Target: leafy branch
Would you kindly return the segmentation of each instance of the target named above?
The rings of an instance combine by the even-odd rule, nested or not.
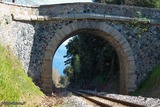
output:
[[[149,22],[147,18],[143,18],[142,15],[143,14],[139,11],[136,12],[138,13],[134,16],[134,20],[132,22],[131,20],[130,27],[131,25],[131,30],[135,31],[137,36],[139,37],[143,36],[141,35],[148,30],[147,27],[148,22]],[[140,24],[140,20],[141,22],[143,24]]]

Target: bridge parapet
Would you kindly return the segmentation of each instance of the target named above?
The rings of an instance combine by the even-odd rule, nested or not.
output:
[[[0,8],[1,10],[5,8],[5,11],[0,11],[6,14],[12,14],[16,16],[17,15],[22,15],[26,16],[26,19],[28,18],[27,16],[32,16],[36,17],[40,16],[57,17],[61,16],[72,15],[74,18],[74,14],[76,17],[76,14],[99,14],[103,16],[104,18],[108,16],[127,17],[134,17],[138,14],[136,13],[139,12],[142,14],[141,17],[144,18],[160,20],[160,9],[151,8],[137,7],[133,6],[117,5],[106,4],[98,3],[77,3],[59,4],[49,5],[31,6],[19,5],[17,4],[0,2]]]
[[[138,13],[136,12],[141,12],[143,17],[154,19],[160,18],[160,10],[158,9],[149,8],[139,7],[132,6],[118,5],[105,4],[99,3],[70,3],[68,4],[47,5],[42,5],[38,7],[39,11],[39,15],[43,15],[52,16],[56,17],[56,16],[64,14],[80,14],[85,13],[96,14],[111,15],[116,16],[133,17]]]
[[[22,15],[26,16],[31,15],[38,15],[39,14],[38,10],[38,6],[29,6],[28,4],[28,6],[17,4],[12,3],[0,2],[0,13],[1,11],[0,16],[3,15],[12,15],[10,14],[17,15]]]

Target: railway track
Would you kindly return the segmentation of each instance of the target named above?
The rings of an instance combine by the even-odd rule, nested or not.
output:
[[[93,93],[80,90],[71,90],[72,92],[80,96],[81,96],[90,101],[101,107],[145,107],[145,106],[137,104],[136,104],[129,102],[124,101],[111,98],[107,97],[106,97],[99,95]]]

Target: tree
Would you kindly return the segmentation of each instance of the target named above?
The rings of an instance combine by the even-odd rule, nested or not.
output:
[[[136,0],[135,2],[135,6],[148,7],[155,8],[153,7],[158,7],[157,3],[160,2],[160,0]]]
[[[159,8],[160,8],[160,0],[93,0],[93,2],[106,3],[111,4],[126,5],[139,6],[144,7]]]
[[[93,0],[93,2],[105,3],[110,4],[116,4],[121,5],[125,4],[125,0]]]
[[[67,86],[68,82],[68,80],[67,76],[60,76],[60,82],[59,83],[63,86]]]
[[[119,64],[116,62],[118,59],[114,50],[110,44],[109,44],[104,40],[98,37],[96,37],[96,35],[88,33],[81,33],[77,36],[73,37],[73,39],[69,41],[69,42],[66,46],[67,50],[67,54],[64,56],[68,59],[65,62],[65,63],[71,65],[67,67],[66,67],[64,71],[64,74],[67,76],[71,86],[73,86],[81,88],[85,88],[85,86],[88,86],[90,81],[91,81],[99,75],[106,75],[106,78],[104,79],[107,79],[107,73],[108,75],[110,71],[114,72],[115,70],[117,73],[118,66],[114,66]]]
[[[67,66],[63,71],[63,72],[66,76],[70,78],[71,76],[72,78],[73,70],[71,66]]]

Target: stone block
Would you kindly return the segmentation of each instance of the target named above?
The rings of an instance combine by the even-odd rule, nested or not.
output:
[[[105,32],[107,32],[107,34],[111,35],[112,37],[111,33],[112,34],[113,31],[114,33],[114,29],[111,27],[106,27]]]
[[[30,20],[32,21],[36,21],[37,20],[37,16],[35,15],[30,15]]]
[[[137,87],[136,85],[129,85],[128,88],[128,92],[132,92],[136,91]]]
[[[41,72],[41,79],[51,79],[52,77],[52,69],[50,70],[46,70]]]
[[[52,85],[48,85],[42,84],[42,90],[45,94],[50,95],[52,92]]]
[[[59,30],[56,30],[55,35],[56,36],[61,39],[64,35],[65,36],[66,35],[62,33],[64,32],[61,32],[61,29],[57,29]]]
[[[100,27],[98,27],[99,25],[94,21],[90,21],[90,28],[92,29],[96,29]]]
[[[62,34],[62,38],[70,34],[71,32],[70,28],[67,26],[63,27],[60,31]]]
[[[89,28],[89,21],[88,20],[84,20],[83,23],[83,29],[85,29]]]
[[[78,29],[83,29],[83,27],[84,21],[78,21]]]
[[[44,93],[48,95],[50,93],[52,93],[52,88],[50,87],[43,87],[42,85],[42,89]]]
[[[107,31],[105,30],[111,27],[112,26],[109,26],[106,22],[104,27],[103,25],[103,28],[99,29],[105,32]]]
[[[57,46],[61,40],[63,38],[59,38],[61,37],[57,34],[54,34],[54,36],[51,41],[49,45],[50,45],[49,48],[51,46],[52,49],[52,46]]]
[[[52,48],[51,47],[47,47],[49,48],[46,48],[46,52],[48,53],[52,53],[53,54]]]
[[[37,21],[44,21],[44,16],[37,16]]]
[[[127,61],[128,66],[128,68],[129,66],[128,71],[129,69],[128,74],[129,72],[131,69],[131,67],[134,72],[136,67],[136,66],[134,62],[134,60],[130,60],[132,61]]]
[[[136,77],[136,75],[128,75],[128,81],[127,82],[132,84],[135,83]]]
[[[98,24],[99,26],[98,25],[99,30],[103,30],[102,31],[104,30],[102,29],[106,27],[106,23],[104,22],[102,22]]]
[[[71,30],[72,31],[74,31],[78,29],[74,26],[76,26],[76,22],[74,22],[69,25],[69,26]]]
[[[133,54],[131,48],[127,48],[123,50],[126,55],[129,56],[133,56]]]
[[[133,56],[131,56],[126,58],[128,59],[126,60],[130,61],[134,61],[135,60]]]
[[[130,47],[127,41],[126,43],[122,45],[123,50],[130,49]]]
[[[90,25],[91,27],[91,22],[88,20],[83,20],[83,24],[82,28],[86,29],[91,28]]]
[[[51,77],[53,76],[49,77],[49,80],[48,77],[47,79],[48,75],[45,80],[45,76],[43,79],[42,77],[42,84],[49,86],[52,85],[53,82]]]
[[[46,66],[40,69],[42,70],[41,73],[41,74],[45,74],[52,75],[52,65],[48,66]],[[43,78],[43,75],[42,76]]]

